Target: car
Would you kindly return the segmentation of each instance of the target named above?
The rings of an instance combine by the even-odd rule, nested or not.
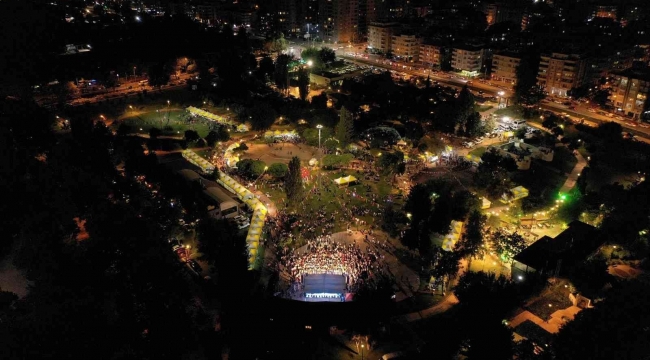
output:
[[[643,128],[650,128],[650,124],[645,123],[641,122],[640,124],[639,122],[639,126]]]
[[[626,121],[625,124],[632,127],[637,127],[637,123],[632,121]]]
[[[188,261],[187,264],[190,268],[192,270],[196,273],[200,275],[201,274],[203,269],[201,267],[196,260],[191,259],[191,260]]]

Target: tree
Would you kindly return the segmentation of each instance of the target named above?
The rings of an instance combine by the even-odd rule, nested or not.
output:
[[[458,251],[464,255],[462,256],[477,257],[483,258],[485,252],[483,234],[484,228],[488,218],[478,210],[474,210],[470,214],[465,226],[465,233],[464,235],[458,244]]]
[[[309,72],[305,67],[301,67],[298,72],[298,84],[300,99],[304,101],[306,100],[309,93],[309,87],[310,81]]]
[[[150,85],[159,87],[163,85],[168,85],[173,70],[171,66],[164,62],[157,62],[149,67],[148,74],[148,80]]]
[[[500,258],[506,261],[512,262],[514,257],[522,251],[527,247],[525,240],[520,234],[516,233],[508,234],[497,229],[493,236],[493,240],[496,251]]]
[[[465,129],[465,134],[470,137],[477,137],[481,136],[486,133],[485,127],[482,122],[480,114],[477,112],[473,112],[475,113],[470,114],[465,121],[464,127]]]
[[[225,125],[223,126],[219,126],[217,133],[216,140],[222,142],[224,142],[230,140],[230,133]]]
[[[319,56],[322,63],[325,64],[329,64],[333,63],[336,59],[336,55],[334,50],[328,47],[322,47],[319,52]]]
[[[392,174],[396,175],[404,173],[405,170],[404,155],[401,151],[396,151],[391,153],[384,153],[379,159],[379,166],[384,174]]]
[[[336,126],[335,131],[335,137],[340,143],[342,147],[347,146],[351,141],[354,131],[354,125],[351,113],[344,107],[342,107],[339,114],[339,121]]]
[[[313,108],[318,109],[326,109],[327,107],[327,95],[323,92],[320,94],[312,97],[311,100],[311,104]]]
[[[263,78],[264,77],[269,76],[273,75],[273,74],[275,70],[275,66],[271,57],[267,56],[264,56],[260,61],[259,66],[259,70]]]
[[[60,101],[66,101],[66,100],[75,98],[79,96],[80,92],[78,88],[75,84],[74,82],[70,81],[64,83],[61,87],[59,95]]]
[[[284,186],[288,201],[293,202],[300,200],[303,188],[303,183],[302,179],[300,159],[294,156],[289,163],[288,168],[288,172],[285,178]]]
[[[149,129],[149,135],[151,139],[157,139],[162,133],[162,132],[159,128],[153,127]]]
[[[650,314],[644,305],[650,301],[650,292],[647,285],[637,280],[622,283],[619,288],[608,291],[606,299],[592,309],[586,309],[577,314],[573,320],[563,325],[553,342],[552,346],[557,360],[574,360],[581,359],[602,360],[615,358],[629,360],[646,358],[649,351],[646,333],[650,319]]]
[[[267,40],[264,47],[267,52],[281,54],[279,53],[287,49],[287,41],[282,33],[277,33]]]
[[[200,138],[199,133],[194,130],[186,130],[184,133],[185,140],[189,142],[191,142],[199,140]]]
[[[277,117],[277,114],[274,108],[267,102],[256,102],[250,110],[250,116],[248,120],[251,121],[252,129],[256,131],[268,130],[275,121]]]
[[[477,173],[475,175],[475,182],[477,186],[485,189],[491,197],[500,197],[511,189],[511,184],[508,173],[517,170],[517,165],[515,160],[508,156],[503,156],[495,149],[490,149],[481,156],[481,161],[479,164]]]
[[[217,131],[211,130],[208,134],[205,139],[208,146],[210,147],[214,147],[218,139]]]
[[[268,169],[268,173],[275,178],[283,178],[287,175],[288,171],[288,167],[286,164],[282,163],[274,163],[270,165]]]
[[[282,90],[287,90],[289,85],[289,74],[288,76],[289,68],[289,62],[291,61],[291,57],[285,54],[281,54],[276,58],[274,74],[275,78],[275,83],[278,88]]]
[[[301,58],[306,62],[311,61],[312,63],[312,68],[317,70],[322,68],[324,64],[322,60],[320,55],[320,51],[317,48],[313,47],[308,47],[303,50],[301,54]]]
[[[526,103],[535,104],[539,99],[539,91],[536,91],[539,62],[539,55],[537,54],[530,53],[523,56],[515,71],[516,73],[517,82],[514,88],[514,94],[515,102],[520,103]]]

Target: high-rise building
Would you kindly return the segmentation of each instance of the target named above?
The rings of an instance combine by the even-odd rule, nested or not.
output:
[[[392,37],[394,33],[399,29],[400,25],[395,22],[385,23],[381,23],[371,23],[368,28],[368,46],[371,48],[383,53],[387,53],[391,49]]]
[[[638,119],[647,111],[649,106],[648,97],[650,90],[650,70],[646,67],[641,69],[636,69],[632,68],[619,72],[611,74],[612,91],[609,98],[611,105],[613,105],[616,111],[628,116]]]
[[[319,4],[320,32],[322,39],[329,42],[342,43],[351,43],[359,41],[359,13],[358,8],[359,4],[359,0],[321,0]]]
[[[515,53],[501,52],[493,55],[492,60],[492,79],[503,81],[511,82],[512,84],[516,83],[516,70],[521,60],[519,55]]]
[[[586,62],[583,56],[575,54],[554,53],[550,54],[543,54],[540,59],[539,69],[537,79],[540,86],[548,93],[552,95],[563,96],[567,96],[567,92],[573,88],[579,87],[584,83],[586,71]]]

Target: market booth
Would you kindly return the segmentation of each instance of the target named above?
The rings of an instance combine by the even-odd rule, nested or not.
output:
[[[187,109],[188,112],[193,115],[198,116],[217,122],[221,124],[230,125],[235,125],[233,122],[223,117],[209,112],[195,107],[190,106]]]
[[[505,192],[500,200],[503,203],[508,203],[525,198],[529,195],[529,190],[522,186],[518,186],[511,189],[509,194]]]
[[[443,241],[442,245],[442,249],[446,251],[453,251],[456,244],[459,240],[461,235],[463,226],[463,222],[457,221],[451,221],[451,229],[450,233],[446,235]]]
[[[342,186],[347,186],[351,184],[351,183],[355,183],[357,180],[357,178],[351,175],[343,177],[341,177],[333,180],[337,185]]]

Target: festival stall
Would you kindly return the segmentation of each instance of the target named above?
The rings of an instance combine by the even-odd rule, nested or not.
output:
[[[342,186],[346,186],[357,181],[357,177],[356,179],[354,176],[348,175],[350,176],[341,177],[333,180],[337,185]]]
[[[187,149],[182,152],[182,156],[190,162],[200,168],[202,172],[207,173],[212,173],[215,169],[214,165],[191,150]]]
[[[455,245],[460,238],[462,232],[463,222],[457,221],[451,221],[451,229],[450,233],[446,235],[443,241],[442,249],[446,251],[452,251]]]
[[[187,109],[188,112],[193,115],[202,117],[219,123],[222,124],[234,126],[236,124],[231,121],[223,117],[206,111],[195,107],[190,106]]]
[[[284,131],[277,130],[273,131],[267,131],[263,134],[266,139],[279,140],[286,141],[295,140],[299,138],[299,136],[296,130],[286,130]]]
[[[518,186],[516,187],[511,189],[509,193],[504,193],[501,198],[500,201],[504,203],[508,203],[525,198],[529,195],[529,190],[522,186]]]
[[[481,198],[482,204],[481,209],[487,209],[491,207],[491,201],[484,197]]]

